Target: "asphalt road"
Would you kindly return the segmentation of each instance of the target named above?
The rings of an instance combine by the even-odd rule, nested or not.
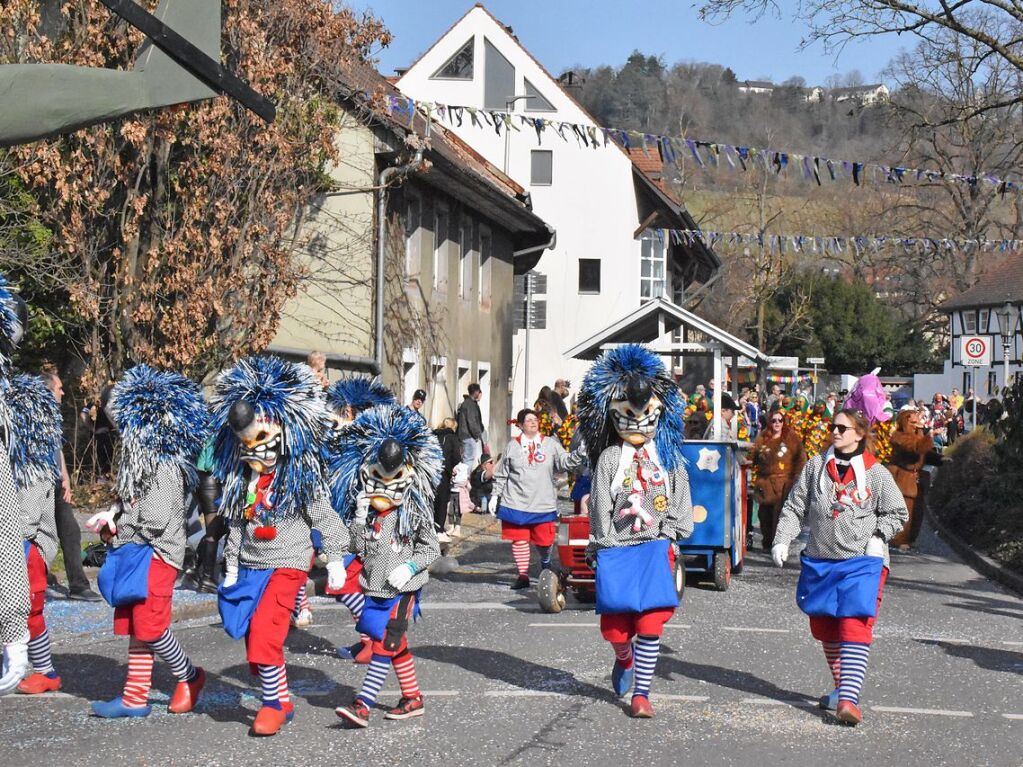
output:
[[[483,533],[460,552],[461,569],[431,581],[424,596],[424,616],[413,629],[411,643],[427,705],[425,718],[389,723],[376,711],[368,731],[345,730],[332,711],[351,699],[365,670],[335,658],[332,648],[353,638],[348,612],[329,601],[314,600],[316,626],[292,633],[288,641],[289,677],[297,702],[296,719],[274,738],[254,739],[247,732],[258,703],[256,680],[249,676],[242,644],[230,641],[212,617],[176,625],[183,646],[211,675],[197,713],[171,716],[164,709],[174,682],[158,660],[152,714],[145,720],[104,721],[88,717],[88,701],[118,695],[125,672],[126,641],[109,636],[106,607],[57,603],[52,610],[56,662],[65,682],[61,694],[0,699],[0,750],[3,765],[310,765],[460,765],[737,764],[1023,765],[1023,602],[961,564],[943,543],[926,531],[920,552],[894,556],[864,693],[864,724],[854,729],[835,723],[816,709],[813,700],[829,688],[830,676],[794,600],[796,569],[776,570],[757,552],[726,594],[690,582],[683,608],[668,626],[654,684],[655,720],[632,721],[608,688],[612,655],[599,635],[594,614],[577,602],[559,616],[540,613],[531,593],[511,593],[510,550]],[[379,703],[389,705],[398,698],[392,673]]]

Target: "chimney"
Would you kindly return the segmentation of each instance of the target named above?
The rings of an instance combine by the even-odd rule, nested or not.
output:
[[[558,79],[558,81],[564,89],[571,95],[575,95],[581,92],[585,81],[572,71],[565,71]]]

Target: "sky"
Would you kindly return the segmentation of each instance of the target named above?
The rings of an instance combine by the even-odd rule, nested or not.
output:
[[[699,61],[729,66],[739,79],[768,79],[778,83],[798,74],[811,85],[824,84],[830,75],[859,70],[867,82],[879,81],[882,68],[910,41],[892,35],[850,43],[840,53],[826,52],[819,44],[805,51],[799,48],[806,27],[787,16],[781,19],[765,18],[752,22],[740,17],[714,26],[701,21],[691,0],[490,0],[483,5],[502,22],[511,26],[522,44],[555,76],[574,66],[596,66],[602,64],[621,65],[635,48],[646,54],[662,55],[668,66],[678,61]],[[390,76],[396,67],[407,67],[475,3],[471,0],[346,0],[355,10],[368,10],[383,21],[395,38],[390,46],[378,53],[380,72]],[[782,9],[794,7],[798,0],[777,0]]]

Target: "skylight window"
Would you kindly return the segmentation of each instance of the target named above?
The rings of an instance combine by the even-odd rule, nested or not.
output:
[[[524,78],[524,90],[527,97],[526,102],[526,109],[529,111],[556,111],[554,107],[537,89],[527,78]]]
[[[432,79],[443,79],[472,80],[474,71],[474,38],[470,38],[445,64],[432,75]]]

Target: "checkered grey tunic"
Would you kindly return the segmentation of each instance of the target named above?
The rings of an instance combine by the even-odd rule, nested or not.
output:
[[[48,567],[56,555],[58,547],[58,541],[55,517],[55,488],[53,480],[45,480],[18,491],[20,505],[22,510],[22,532],[25,539],[34,543]]]
[[[290,514],[275,522],[276,536],[270,540],[256,538],[254,532],[259,524],[258,520],[235,519],[228,522],[228,535],[225,547],[225,560],[229,567],[239,565],[252,569],[268,569],[287,568],[308,571],[312,565],[313,549],[310,534],[313,527],[321,533],[323,551],[329,561],[341,561],[349,546],[349,533],[332,507],[326,491],[321,489],[310,505],[299,514]]]
[[[589,504],[590,514],[590,540],[588,551],[592,554],[598,549],[635,545],[660,538],[665,538],[672,541],[688,537],[692,532],[694,524],[689,477],[685,468],[681,466],[666,474],[665,486],[660,490],[653,486],[643,495],[642,508],[655,520],[653,525],[633,533],[634,516],[619,516],[619,512],[629,504],[630,491],[622,488],[612,492],[612,483],[619,466],[622,450],[621,445],[612,445],[601,453],[593,475]],[[667,502],[660,511],[655,506],[656,498],[667,496]],[[648,460],[646,466],[653,466]]]
[[[398,513],[394,511],[381,518],[371,511],[366,524],[355,524],[351,525],[352,551],[362,557],[364,563],[361,584],[366,595],[381,598],[391,598],[400,593],[412,593],[422,588],[429,579],[428,567],[440,556],[440,550],[432,520],[419,516],[410,538],[400,538],[397,533]],[[400,591],[387,582],[388,577],[394,569],[409,561],[413,562],[418,571]],[[373,526],[378,522],[380,528],[378,533]]]
[[[184,489],[183,476],[180,468],[171,462],[162,462],[157,466],[156,475],[148,490],[141,497],[130,501],[122,498],[122,511],[116,519],[117,532],[111,544],[115,547],[129,543],[149,544],[163,561],[180,570],[184,568],[184,559],[186,546]]]
[[[833,513],[834,484],[826,469],[826,454],[820,454],[807,463],[782,508],[773,545],[788,545],[800,532],[804,522],[809,526],[810,536],[805,552],[809,557],[825,559],[845,559],[864,555],[868,541],[876,533],[886,542],[901,530],[908,518],[908,512],[904,499],[888,469],[878,462],[866,470],[865,479],[870,491],[870,497],[864,506],[844,508],[836,517]],[[891,563],[886,544],[884,558],[886,567]]]
[[[6,438],[0,441],[0,522],[0,643],[5,644],[29,641],[27,621],[30,610],[30,599],[21,522],[21,510],[7,453]]]

